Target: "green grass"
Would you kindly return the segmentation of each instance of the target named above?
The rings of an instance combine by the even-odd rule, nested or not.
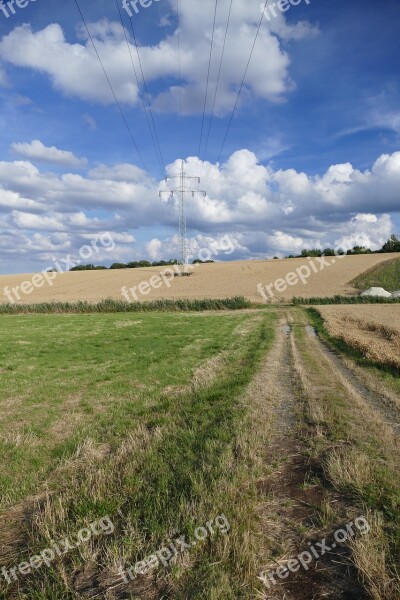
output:
[[[248,318],[243,315],[229,314],[225,317],[161,313],[143,313],[139,317],[131,314],[23,316],[1,316],[2,342],[0,348],[0,406],[1,410],[0,433],[0,452],[4,461],[0,476],[1,489],[0,506],[10,500],[16,501],[20,496],[32,492],[38,484],[54,467],[55,463],[70,456],[82,439],[89,435],[96,440],[110,441],[124,435],[129,428],[127,424],[149,409],[167,385],[172,389],[182,387],[190,382],[194,368],[208,358],[218,354],[239,340],[233,330]],[[14,433],[24,436],[19,445],[8,440]]]
[[[114,558],[124,564],[133,564],[159,549],[170,539],[182,535],[193,536],[193,530],[224,512],[232,525],[232,536],[219,534],[190,550],[190,566],[174,565],[167,578],[168,570],[161,569],[158,582],[159,597],[206,599],[249,599],[253,596],[246,575],[250,573],[250,552],[245,549],[251,531],[257,521],[258,495],[254,485],[249,485],[250,469],[241,456],[237,441],[246,420],[240,397],[273,339],[276,317],[273,311],[263,311],[245,332],[238,328],[254,318],[254,314],[199,315],[192,314],[94,315],[7,316],[0,320],[5,333],[1,359],[3,370],[2,406],[9,410],[14,397],[23,399],[14,408],[14,423],[24,418],[26,428],[41,439],[38,448],[0,448],[6,487],[13,501],[19,496],[39,489],[44,478],[51,475],[60,460],[73,456],[79,444],[89,437],[98,445],[108,443],[111,450],[104,459],[87,461],[66,470],[53,484],[57,493],[49,501],[44,526],[40,520],[30,523],[16,563],[48,546],[50,538],[56,540],[78,531],[83,526],[107,514],[116,526],[115,536],[96,542],[96,562],[101,570]],[[77,598],[69,582],[86,567],[87,555],[74,552],[62,559],[62,566],[42,570],[21,580],[17,596],[22,599],[57,600]],[[187,384],[198,365],[222,352],[225,357],[216,377],[202,388],[186,388],[182,393],[170,393],[168,388]],[[80,393],[78,406],[84,413],[83,422],[60,444],[49,433],[54,420],[62,418],[68,426],[72,409],[66,410],[71,394]]]
[[[54,302],[31,304],[14,304],[8,303],[0,304],[0,314],[62,314],[66,313],[75,314],[109,313],[152,312],[168,312],[175,311],[180,312],[195,311],[218,310],[236,310],[248,308],[252,306],[250,302],[243,297],[233,297],[224,299],[180,299],[172,300],[164,299],[147,302],[127,302],[118,300],[108,299],[96,303],[92,303],[85,301],[79,301],[74,303],[66,302]]]
[[[382,287],[388,291],[392,292],[395,291],[400,290],[400,258],[396,258],[379,264],[360,275],[350,283],[359,290],[365,290],[371,287]]]

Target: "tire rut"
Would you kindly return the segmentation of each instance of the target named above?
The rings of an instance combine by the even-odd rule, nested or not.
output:
[[[314,328],[308,325],[306,328],[307,335],[314,338],[317,342],[320,350],[327,360],[331,362],[333,370],[347,387],[356,394],[364,399],[375,412],[379,413],[386,425],[390,427],[396,436],[400,436],[400,410],[384,396],[371,389],[355,375],[338,354],[319,338]]]
[[[290,324],[286,322],[278,327],[276,343],[267,360],[267,367],[270,372],[267,393],[270,406],[274,412],[274,437],[267,451],[266,462],[274,467],[274,471],[263,483],[263,491],[266,496],[264,520],[268,523],[269,555],[276,557],[260,570],[265,574],[287,565],[288,560],[307,550],[310,545],[329,537],[335,529],[341,527],[343,520],[335,528],[328,531],[319,521],[318,507],[327,502],[336,508],[341,506],[342,500],[334,490],[326,488],[322,479],[314,483],[314,479],[322,473],[321,465],[312,464],[301,433],[303,408],[303,402],[299,395],[296,373],[292,351],[293,335]],[[356,571],[350,559],[350,550],[346,545],[315,560],[308,570],[300,570],[281,581],[277,578],[277,583],[265,588],[261,597],[266,599],[305,600],[324,598],[328,600],[366,600],[368,596],[358,580]]]

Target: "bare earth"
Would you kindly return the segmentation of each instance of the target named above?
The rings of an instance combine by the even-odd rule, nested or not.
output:
[[[311,274],[304,285],[300,280],[296,285],[288,285],[286,290],[279,293],[274,287],[274,298],[268,301],[289,301],[295,296],[309,297],[316,296],[332,296],[336,294],[346,295],[355,293],[354,288],[348,283],[358,275],[379,263],[397,257],[393,253],[361,256],[350,256],[342,258],[327,258],[328,266],[324,266],[322,270],[318,259],[313,259],[314,271],[308,259],[291,259],[224,262],[196,266],[191,277],[176,277],[163,282],[158,289],[151,288],[148,294],[142,294],[134,290],[138,300],[143,301],[165,298],[171,299],[218,298],[237,296],[243,296],[253,302],[266,302],[257,289],[257,285],[262,284],[264,288],[300,268],[306,273],[307,265]],[[121,287],[131,288],[149,280],[152,276],[160,274],[163,269],[159,267],[150,268],[59,273],[51,284],[43,280],[41,287],[34,287],[30,293],[22,293],[19,287],[12,297],[18,303],[33,303],[53,301],[70,302],[84,300],[95,302],[106,298],[125,299],[121,294]],[[21,285],[25,281],[32,281],[33,274],[0,276],[0,302],[5,303],[9,301],[4,290],[5,286],[11,289]],[[137,299],[131,295],[130,300]]]
[[[389,364],[400,368],[400,305],[365,305],[349,306],[340,305],[336,306],[321,306],[315,307],[324,319],[327,328],[330,334],[344,341],[348,344],[360,350],[369,359],[377,362]]]

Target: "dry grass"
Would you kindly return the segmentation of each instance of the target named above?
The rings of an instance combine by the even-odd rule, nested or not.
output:
[[[387,515],[384,508],[395,502],[398,476],[399,439],[382,416],[384,412],[375,410],[358,390],[323,349],[318,339],[305,336],[301,326],[297,331],[295,353],[295,366],[307,404],[309,420],[315,431],[321,435],[312,437],[313,452],[323,462],[325,475],[338,492],[353,500],[354,505],[362,508],[371,529],[369,535],[354,538],[351,544],[353,560],[372,598],[376,600],[391,600],[399,597],[400,591],[393,551],[390,553],[389,543],[396,526],[389,510]]]
[[[398,597],[399,589],[395,577],[391,578],[387,576],[388,572],[387,558],[388,552],[388,544],[384,532],[384,523],[382,517],[378,514],[371,511],[366,511],[366,518],[372,534],[353,538],[350,542],[355,563],[374,600],[393,600]]]
[[[170,283],[170,287],[164,285],[145,296],[139,296],[139,300],[148,301],[159,299],[184,299],[223,298],[241,295],[254,302],[264,302],[257,290],[257,284],[269,285],[300,267],[309,264],[307,259],[283,259],[281,260],[268,260],[225,262],[197,266],[191,278],[177,277]],[[121,287],[126,286],[132,288],[160,273],[162,269],[158,267],[153,268],[74,272],[58,274],[51,287],[47,284],[28,295],[21,295],[21,303],[36,303],[52,301],[63,302],[75,302],[81,300],[95,302],[106,298],[121,299]],[[289,287],[285,293],[275,295],[281,300],[290,301],[294,295],[305,297],[343,295],[354,293],[355,289],[349,282],[365,271],[382,262],[397,256],[390,254],[377,254],[344,257],[322,271],[313,272],[306,286],[301,283]],[[32,275],[0,275],[0,290],[7,286],[12,288],[27,280],[31,280]],[[7,302],[7,298],[2,291],[0,301]]]
[[[327,329],[330,335],[340,339],[350,346],[362,352],[367,359],[380,363],[400,368],[400,305],[375,305],[341,306],[318,306],[317,310],[323,318]]]

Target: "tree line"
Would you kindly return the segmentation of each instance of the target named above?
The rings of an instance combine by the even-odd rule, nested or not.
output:
[[[351,249],[347,250],[346,254],[349,255],[370,254],[383,253],[393,253],[400,252],[400,240],[394,233],[382,247],[381,249],[373,251],[369,248],[362,246],[355,246]],[[303,249],[300,255],[295,255],[292,254],[284,258],[297,258],[310,257],[333,256],[337,255],[337,250],[330,248],[323,249]]]
[[[112,264],[109,268],[105,266],[96,266],[92,264],[80,265],[71,268],[70,271],[74,271],[120,269],[131,269],[149,267],[165,267],[177,265],[179,261],[176,259],[171,259],[167,261],[163,260],[152,262],[145,260],[133,261],[126,263],[117,262]],[[346,252],[347,255],[372,254],[377,253],[395,253],[400,252],[400,239],[394,233],[385,244],[379,250],[373,251],[369,248],[362,246],[355,246]],[[300,255],[291,254],[284,258],[299,258],[310,257],[333,256],[338,252],[334,249],[329,247],[324,249],[303,249]],[[213,263],[213,260],[209,260],[203,261],[199,259],[194,259],[191,264],[198,264]],[[273,257],[276,259],[279,257]]]
[[[177,265],[179,261],[176,259],[171,259],[167,261],[163,260],[152,262],[145,260],[133,261],[126,263],[117,262],[112,264],[109,268],[105,266],[96,266],[92,264],[80,265],[74,267],[69,270],[72,271],[100,270],[117,269],[131,269],[149,267],[165,267]],[[198,264],[213,263],[213,260],[209,260],[203,261],[199,259],[192,260],[192,264]]]

